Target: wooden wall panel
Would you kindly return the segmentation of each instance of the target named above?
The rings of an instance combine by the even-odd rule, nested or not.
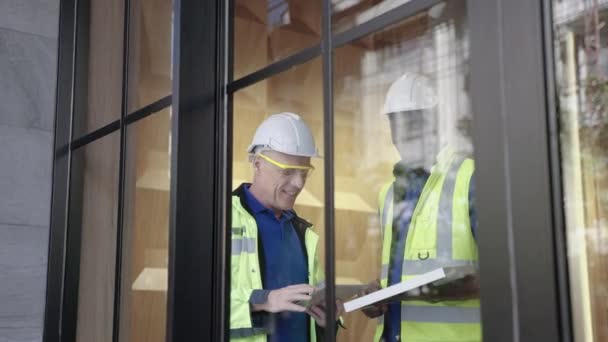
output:
[[[80,277],[78,299],[77,342],[102,342],[111,341],[112,335],[113,318],[116,242],[116,228],[118,189],[118,167],[119,137],[116,132],[76,152],[84,154],[84,175],[82,208]]]

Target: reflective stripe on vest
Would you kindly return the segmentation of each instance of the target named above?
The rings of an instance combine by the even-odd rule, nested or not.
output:
[[[422,322],[453,323],[480,323],[480,311],[478,307],[439,306],[401,306],[401,321]],[[382,316],[378,318],[378,324],[384,324],[384,317]]]
[[[387,224],[388,220],[389,211],[390,205],[388,206],[385,204],[389,203],[393,203],[394,189],[394,184],[395,183],[391,184],[386,194],[386,198],[385,198],[382,212],[381,221],[382,236],[384,236],[384,230]]]
[[[411,260],[403,260],[402,275],[405,276],[411,274],[420,274],[432,271],[438,268],[444,267],[459,266],[477,266],[477,262],[473,261],[463,260],[454,260],[448,261],[433,259],[423,261]],[[381,274],[384,279],[388,275],[389,265],[383,263],[381,273]]]
[[[232,239],[231,244],[231,255],[238,255],[242,253],[257,253],[257,242],[255,238],[235,238],[237,239]]]

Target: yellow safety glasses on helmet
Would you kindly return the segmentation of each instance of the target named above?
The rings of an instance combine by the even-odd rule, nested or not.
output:
[[[281,175],[286,177],[290,177],[296,174],[306,177],[310,176],[314,169],[312,165],[307,166],[293,165],[284,164],[273,159],[263,154],[259,153],[256,155],[258,156],[275,166],[279,168]]]

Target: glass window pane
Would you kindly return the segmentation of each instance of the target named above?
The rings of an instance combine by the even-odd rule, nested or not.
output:
[[[474,202],[474,173],[469,83],[469,43],[465,1],[451,1],[442,3],[440,16],[433,8],[336,50],[334,60],[335,169],[336,263],[336,284],[368,284],[379,278],[382,289],[442,267],[459,266],[463,272],[463,277],[443,285],[433,284],[428,291],[400,298],[387,305],[380,305],[344,314],[346,330],[339,331],[338,341],[373,341],[383,336],[388,341],[481,341],[481,335],[477,270],[478,258],[476,235],[477,227]]]
[[[89,0],[82,3],[81,15],[88,17],[88,27],[80,31],[82,36],[78,38],[78,50],[77,63],[82,67],[78,71],[75,92],[76,100],[74,130],[75,138],[95,130],[120,118],[121,108],[123,54],[124,0]]]
[[[115,278],[116,249],[119,154],[120,135],[116,132],[77,150],[73,157],[73,170],[71,192],[71,211],[79,211],[75,213],[79,220],[70,222],[70,233],[80,228],[81,234],[80,265],[77,322],[77,342],[103,342],[110,341],[112,337]]]
[[[167,270],[168,262],[170,164],[170,108],[128,125],[127,157],[125,187],[122,266],[120,341],[143,342],[165,341],[167,288],[168,284]]]
[[[572,314],[575,341],[608,341],[608,249],[608,140],[608,91],[608,34],[603,26],[608,12],[604,1],[599,1],[599,5],[593,6],[594,2],[578,0],[553,1],[554,38],[556,77],[559,108],[562,177],[566,225],[567,253],[570,283]]]
[[[331,0],[332,4],[332,26],[334,32],[341,32],[366,22],[390,11],[402,5],[417,0]],[[436,19],[442,16],[444,12],[444,8],[447,2],[435,6],[428,11],[414,17],[424,21],[430,16]]]
[[[131,0],[130,6],[129,94],[128,113],[130,113],[164,97],[171,93],[171,79],[172,19],[172,0]]]
[[[308,314],[292,313],[283,310],[280,314],[267,315],[269,301],[276,305],[276,300],[266,299],[260,290],[280,290],[290,285],[304,284],[295,291],[299,294],[312,290],[311,286],[318,286],[324,278],[323,264],[324,252],[324,182],[323,159],[314,157],[315,150],[323,151],[323,120],[322,65],[320,57],[234,93],[233,106],[233,185],[236,190],[232,198],[232,240],[230,299],[230,328],[235,331],[253,319],[254,325],[263,329],[259,334],[271,331],[274,336],[281,336],[283,341],[296,341],[309,333]],[[253,144],[257,147],[248,155],[248,147]],[[296,113],[298,117],[293,114],[271,115],[285,112]],[[254,317],[270,317],[270,321],[259,319]],[[263,307],[250,306],[249,301]],[[309,169],[312,164],[314,172]]]
[[[269,64],[289,56],[305,48],[310,47],[320,42],[321,32],[321,0],[235,0],[234,5],[234,78],[237,79],[264,67]]]

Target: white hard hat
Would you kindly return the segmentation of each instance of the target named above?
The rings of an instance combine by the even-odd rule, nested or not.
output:
[[[425,76],[414,73],[405,73],[391,85],[387,93],[384,105],[382,111],[383,114],[408,111],[427,109],[435,107],[438,101],[429,79]]]
[[[262,122],[255,132],[251,145],[247,149],[247,153],[253,153],[256,147],[260,146],[265,148],[291,155],[310,157],[319,157],[318,153],[311,130],[299,115],[293,113],[285,112],[272,115]]]

